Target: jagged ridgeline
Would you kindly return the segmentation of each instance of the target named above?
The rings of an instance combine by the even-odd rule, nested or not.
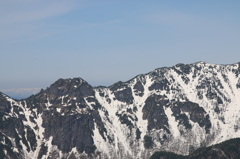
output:
[[[216,65],[202,62],[191,64],[178,64],[172,67],[167,67],[156,69],[146,74],[139,75],[126,82],[118,82],[108,87],[93,87],[81,78],[65,79],[59,79],[48,88],[35,95],[23,100],[15,100],[0,92],[0,158],[28,158],[30,159],[35,158],[84,158],[137,159],[148,159],[154,152],[163,151],[168,152],[172,155],[186,156],[190,154],[201,155],[200,150],[196,151],[197,149],[219,143],[229,139],[240,137],[240,63],[229,65]]]

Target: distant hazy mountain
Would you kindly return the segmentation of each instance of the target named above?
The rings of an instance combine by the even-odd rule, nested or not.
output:
[[[67,79],[59,79],[49,87],[30,97],[23,100],[15,100],[0,92],[0,154],[1,158],[28,159],[36,158],[41,159],[51,158],[62,159],[132,159],[148,159],[156,151],[165,151],[195,158],[214,156],[234,159],[238,156],[239,146],[235,145],[226,146],[226,144],[238,143],[238,140],[227,142],[222,146],[208,147],[233,138],[240,138],[240,63],[228,65],[216,65],[203,62],[191,64],[178,64],[172,67],[158,68],[146,74],[139,75],[126,82],[118,82],[108,87],[93,87],[81,78]],[[207,149],[198,149],[198,148],[210,147]]]
[[[39,92],[41,88],[21,88],[17,89],[10,89],[0,90],[2,92],[11,97],[15,99],[23,99],[28,97]]]

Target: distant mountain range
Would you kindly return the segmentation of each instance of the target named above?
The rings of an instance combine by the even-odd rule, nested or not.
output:
[[[239,146],[228,145],[232,143],[238,143],[239,139],[224,143],[227,149],[221,147],[209,147],[233,138],[240,138],[240,63],[225,65],[217,65],[204,62],[189,64],[178,64],[172,67],[165,67],[156,69],[146,74],[139,75],[126,82],[118,82],[108,87],[93,87],[81,78],[65,79],[59,79],[50,86],[36,94],[22,100],[15,100],[0,92],[0,156],[7,158],[35,158],[42,159],[49,158],[80,159],[84,158],[97,159],[103,158],[114,159],[149,159],[155,152],[161,156],[163,151],[166,156],[179,155],[192,158],[204,158],[213,156],[221,156],[233,159],[240,153]]]
[[[23,99],[28,97],[34,94],[36,94],[42,89],[40,88],[21,88],[17,89],[10,89],[0,90],[2,92],[11,97],[15,99]]]

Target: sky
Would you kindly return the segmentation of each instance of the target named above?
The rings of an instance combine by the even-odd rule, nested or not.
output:
[[[134,0],[130,1],[124,0],[51,0],[0,0],[0,89],[35,88],[47,88],[59,78],[68,78],[81,77],[93,86],[103,85],[108,86],[120,81],[126,81],[134,77],[139,74],[145,74],[157,68],[176,65],[178,63],[194,63],[200,61],[204,61],[215,64],[229,64],[240,62],[240,0],[203,0],[199,1],[185,0],[150,0],[146,1],[140,0]]]

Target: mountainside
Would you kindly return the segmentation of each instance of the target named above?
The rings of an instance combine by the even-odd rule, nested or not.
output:
[[[178,64],[172,67],[160,68],[146,74],[137,76],[126,82],[118,82],[108,87],[93,87],[81,78],[67,79],[59,79],[48,88],[24,100],[14,100],[0,92],[0,156],[11,158],[125,158],[149,158],[155,151],[168,151],[183,155],[187,155],[198,148],[216,144],[232,138],[240,137],[240,63],[229,65],[216,65],[203,62],[191,64]]]

